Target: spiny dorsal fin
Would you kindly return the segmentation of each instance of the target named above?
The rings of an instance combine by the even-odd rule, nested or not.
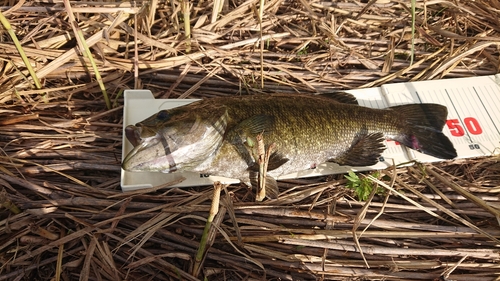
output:
[[[358,105],[358,101],[357,100],[352,94],[345,92],[331,92],[327,93],[322,93],[318,95],[317,96],[326,98],[334,100],[340,103]]]
[[[368,166],[373,165],[377,163],[380,156],[385,149],[385,147],[383,143],[384,139],[383,133],[377,132],[378,133],[365,134],[361,134],[354,139],[352,144],[350,148],[343,154],[336,158],[328,160],[330,162],[334,162],[340,165],[359,166]]]

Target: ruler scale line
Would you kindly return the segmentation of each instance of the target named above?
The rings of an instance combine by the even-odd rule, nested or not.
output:
[[[485,105],[480,96],[475,87],[472,87],[474,90],[476,94],[484,109],[493,125],[494,126],[497,133],[500,137],[500,131],[497,126],[493,118],[488,110]]]
[[[463,119],[459,113],[459,112],[456,105],[455,104],[454,100],[451,98],[450,94],[446,88],[445,90],[444,90],[448,97],[451,104],[452,104],[453,108],[453,109],[457,115],[457,118],[462,127],[463,128],[465,128],[466,127],[462,119]],[[465,134],[466,134],[469,141],[469,143],[473,143],[473,141],[468,131],[468,130],[463,129],[463,130]]]

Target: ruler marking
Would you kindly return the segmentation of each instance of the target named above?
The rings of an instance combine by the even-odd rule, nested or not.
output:
[[[462,126],[462,128],[466,128],[465,124],[464,124],[456,106],[453,99],[451,98],[450,94],[447,89],[444,89],[445,93],[446,93],[453,108],[453,109],[457,115],[458,119],[458,120]],[[469,143],[474,143],[467,129],[462,129],[465,133],[467,136],[469,140]]]
[[[416,96],[419,102],[422,103],[423,103],[421,98],[418,92],[419,91],[415,91]]]
[[[472,110],[465,112],[472,114],[467,116],[465,118],[471,118],[475,120],[478,124],[478,126],[482,128],[485,124],[480,125],[478,119],[481,120],[487,119],[484,116],[484,112],[479,108],[480,106],[477,99],[474,99],[474,89],[470,87],[462,88],[462,95],[465,102],[466,102],[467,108],[472,108]],[[476,144],[482,143],[488,140],[487,135],[483,132],[479,134],[475,134],[471,137]],[[470,133],[470,128],[466,125],[466,130]],[[468,97],[472,97],[472,101],[470,98]],[[466,96],[468,98],[465,100]],[[465,119],[464,117],[464,123]],[[469,120],[470,125],[470,119]]]
[[[482,127],[487,124],[479,124],[479,123],[478,119],[483,120],[487,118],[484,115],[484,111],[480,109],[481,104],[479,104],[477,99],[467,99],[468,105],[475,110],[471,110],[471,114],[474,114],[471,116],[467,116],[467,118],[472,118],[477,122],[480,127]],[[474,134],[474,142],[476,143],[480,143],[484,142],[488,139],[486,135],[483,130],[483,132],[479,134]],[[474,93],[475,89],[473,88],[469,87],[463,89],[464,95],[464,97],[474,97]],[[467,129],[470,133],[468,126]],[[464,91],[467,89],[467,92]]]
[[[493,118],[490,113],[487,109],[485,105],[480,96],[475,87],[473,87],[473,89],[480,102],[489,118],[495,128],[495,129],[500,136],[500,131],[498,127],[496,125]]]
[[[466,115],[464,116],[459,118],[459,120],[463,127],[464,132],[466,132],[467,136],[469,139],[470,143],[477,143],[477,139],[473,137],[465,123],[465,119],[469,117],[470,113],[477,117],[477,113],[473,110],[470,111],[462,109],[464,105],[468,105],[467,110],[473,103],[473,102],[469,97],[468,92],[466,87],[462,87],[464,88],[455,88],[453,89],[455,94],[455,100],[460,106],[461,111]],[[474,108],[473,105],[472,108]]]

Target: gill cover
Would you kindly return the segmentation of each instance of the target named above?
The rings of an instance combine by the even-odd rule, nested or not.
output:
[[[227,112],[224,106],[203,106],[199,107],[181,107],[168,110],[163,110],[138,123],[134,126],[128,126],[125,131],[126,136],[135,147],[127,155],[122,164],[123,169],[130,171],[158,171],[167,173],[185,169],[193,170],[204,161],[213,156],[221,145],[227,124]]]

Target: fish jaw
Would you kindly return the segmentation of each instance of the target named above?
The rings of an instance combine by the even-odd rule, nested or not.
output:
[[[170,172],[173,167],[170,167],[170,162],[169,164],[168,157],[158,135],[154,137],[143,139],[142,138],[141,142],[134,147],[133,150],[128,153],[122,164],[122,168],[127,171],[135,172],[150,171],[161,171]]]
[[[168,163],[166,154],[162,154],[161,149],[165,150],[161,146],[161,139],[157,134],[149,137],[143,137],[142,133],[145,127],[138,123],[136,126],[132,125],[127,126],[125,130],[125,134],[129,142],[134,146],[133,150],[129,152],[123,162],[122,167],[124,170],[131,171],[163,171],[161,170],[169,171],[170,169],[169,165],[160,165],[163,163]]]

